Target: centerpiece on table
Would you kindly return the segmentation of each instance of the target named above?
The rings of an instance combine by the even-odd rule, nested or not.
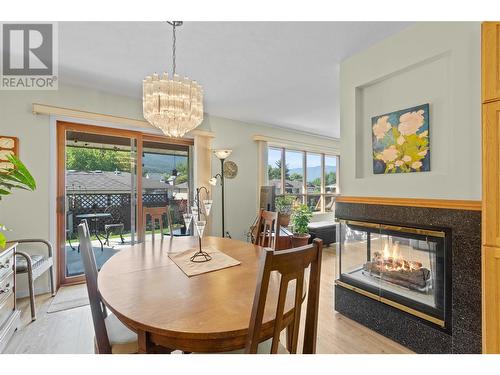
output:
[[[199,238],[199,250],[190,258],[191,262],[200,263],[210,261],[212,258],[207,252],[202,249],[202,240],[208,217],[210,213],[213,202],[209,197],[209,192],[206,187],[203,186],[196,189],[196,194],[195,205],[191,208],[192,214],[192,219],[196,228]],[[206,195],[206,199],[203,200],[203,213],[200,204],[201,200],[200,195],[203,191]],[[188,219],[190,224],[190,217],[184,217],[184,220]],[[202,221],[202,215],[205,218]]]

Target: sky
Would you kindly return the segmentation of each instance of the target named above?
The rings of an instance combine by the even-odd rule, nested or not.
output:
[[[285,158],[285,162],[289,169],[303,168],[303,156],[302,152],[294,151],[286,151]],[[281,150],[269,148],[268,151],[268,165],[276,166],[276,161],[281,160]],[[312,154],[308,153],[307,162],[308,167],[319,167],[321,164],[321,159],[319,154]],[[336,159],[333,157],[329,157],[327,156],[325,160],[326,164],[326,167],[332,167],[336,165]]]

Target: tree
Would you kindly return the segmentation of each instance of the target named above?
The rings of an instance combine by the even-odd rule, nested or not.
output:
[[[296,172],[293,172],[291,175],[290,173],[289,180],[294,181],[302,181],[303,177],[302,175]]]
[[[313,185],[314,188],[312,192],[317,193],[319,193],[321,190],[321,179],[322,178],[318,177],[307,183]]]
[[[336,183],[336,173],[332,171],[332,172],[327,173],[325,176],[325,185],[332,185]]]
[[[189,177],[187,162],[184,162],[177,165],[176,164],[177,176],[175,182],[176,185],[181,184],[188,181]],[[165,180],[166,181],[171,177],[171,173],[166,173],[163,175]]]
[[[76,147],[66,147],[66,165],[68,170],[87,171],[97,170],[108,171],[117,171],[130,172],[130,153],[126,151]]]
[[[268,176],[269,180],[280,180],[281,178],[281,160],[279,160],[275,162],[276,167],[272,167],[271,165],[268,165]],[[285,179],[289,179],[290,177],[290,173],[289,169],[287,165],[285,165]]]
[[[270,165],[268,165],[268,176],[269,180],[280,180],[281,178],[281,172],[279,168],[274,168]]]
[[[187,161],[186,163],[182,163],[178,164],[176,169],[177,169],[178,174],[175,182],[176,184],[180,184],[188,181],[189,176],[188,172]]]
[[[284,175],[285,179],[289,179],[289,176],[290,172],[289,168],[287,164],[285,164]],[[279,170],[281,170],[281,160],[277,160],[279,161],[276,161],[276,165]]]

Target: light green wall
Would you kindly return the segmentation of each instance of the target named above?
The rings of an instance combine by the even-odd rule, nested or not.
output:
[[[226,213],[225,218],[225,230],[231,234],[232,238],[244,240],[251,224],[255,218],[258,199],[258,188],[257,184],[258,172],[258,144],[252,139],[255,134],[264,135],[269,137],[284,138],[291,141],[309,143],[330,148],[338,147],[338,142],[326,137],[318,137],[267,126],[245,123],[218,117],[208,117],[203,127],[216,133],[213,143],[214,148],[229,148],[234,150],[228,159],[238,163],[238,175],[234,180],[226,179],[225,194]],[[220,216],[221,209],[220,204],[220,186],[214,192],[214,217],[216,221],[212,227],[215,235],[220,235],[221,231]],[[212,163],[212,174],[220,173],[220,161],[213,156]]]
[[[435,23],[419,23],[344,61],[341,65],[341,146],[342,164],[340,171],[342,194],[348,196],[368,196],[481,200],[481,125],[480,102],[480,22],[439,22]],[[431,172],[383,175],[374,175],[372,171],[371,126],[370,117],[430,102],[430,128]]]
[[[10,196],[4,198],[0,204],[0,222],[7,226],[11,231],[7,233],[9,239],[22,238],[40,238],[53,240],[55,236],[55,229],[50,222],[51,213],[55,208],[50,206],[50,185],[55,186],[55,169],[51,167],[50,132],[50,117],[45,115],[33,115],[32,110],[32,103],[38,103],[126,117],[139,118],[142,110],[140,101],[125,97],[119,97],[101,92],[70,86],[60,86],[58,91],[0,91],[0,135],[18,136],[20,144],[19,150],[21,159],[28,167],[37,181],[37,188],[36,192],[16,191]],[[46,276],[37,281],[35,288],[38,292],[46,291],[48,286],[48,280]],[[26,283],[25,277],[20,277],[17,289],[19,295],[26,295]],[[52,151],[54,157],[56,150]],[[36,252],[37,248],[30,251]]]

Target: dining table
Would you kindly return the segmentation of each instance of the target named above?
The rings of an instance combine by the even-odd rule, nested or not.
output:
[[[197,251],[198,237],[186,236],[182,237],[166,237],[159,241],[149,241],[137,244],[121,250],[107,261],[99,271],[98,288],[103,302],[123,324],[137,333],[139,353],[151,353],[178,350],[186,352],[211,353],[231,351],[244,348],[248,334],[250,319],[257,282],[261,255],[264,248],[250,243],[227,238],[207,236],[203,238],[202,245],[205,249],[216,249],[239,261],[239,265],[189,277],[169,258],[169,254],[190,250]],[[280,282],[280,275],[273,272],[270,281],[260,339],[265,340],[272,337]],[[289,326],[293,319],[295,286],[291,281],[286,299],[283,327]]]

